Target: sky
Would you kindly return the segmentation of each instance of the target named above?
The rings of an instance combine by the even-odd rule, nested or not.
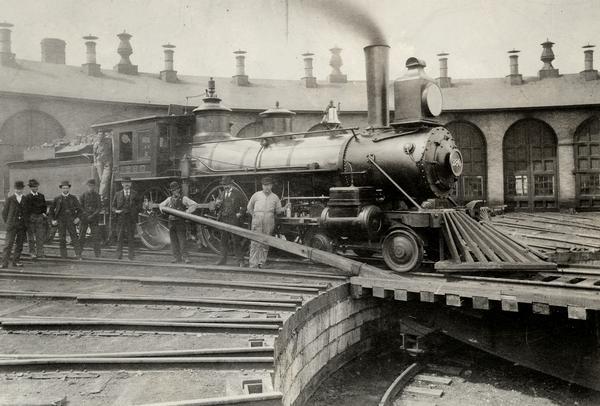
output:
[[[437,52],[449,52],[449,74],[456,78],[503,77],[509,73],[507,50],[520,49],[520,72],[526,76],[535,75],[542,65],[540,43],[548,39],[556,43],[554,65],[562,73],[574,73],[583,70],[583,53],[581,47],[589,43],[600,45],[600,0],[0,0],[1,20],[13,23],[12,50],[21,59],[40,60],[40,39],[47,37],[61,38],[67,42],[67,65],[79,65],[85,62],[84,34],[98,36],[97,59],[104,69],[111,68],[119,61],[117,34],[125,30],[133,35],[131,42],[134,52],[130,59],[141,71],[158,73],[164,67],[162,45],[168,42],[175,45],[175,69],[183,74],[225,77],[235,74],[234,50],[247,50],[246,71],[250,78],[299,79],[304,75],[301,53],[314,52],[314,75],[323,81],[332,69],[328,66],[331,47],[342,47],[343,71],[352,80],[364,80],[363,46],[384,40],[372,37],[377,29],[390,46],[390,78],[403,75],[405,59],[414,55],[427,61],[429,76],[438,77]]]

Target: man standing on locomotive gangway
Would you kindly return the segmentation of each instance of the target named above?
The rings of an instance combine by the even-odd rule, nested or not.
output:
[[[115,194],[112,203],[112,212],[116,215],[117,229],[117,259],[122,259],[123,243],[125,237],[128,241],[128,259],[133,260],[135,256],[134,249],[134,242],[135,230],[137,222],[138,212],[138,197],[136,191],[131,189],[132,183],[130,177],[124,176],[121,181],[122,189]]]
[[[252,221],[251,230],[269,235],[271,235],[275,228],[275,219],[277,214],[283,213],[288,206],[282,207],[280,199],[272,191],[273,180],[268,176],[262,179],[262,190],[253,194],[248,203],[247,208],[248,213],[252,216]],[[250,246],[249,265],[253,268],[261,268],[265,265],[268,254],[269,246],[251,240]]]
[[[218,211],[217,220],[224,223],[240,227],[242,226],[242,219],[245,214],[246,208],[244,196],[238,189],[233,187],[233,182],[230,176],[223,176],[221,180],[222,189],[219,194],[216,201],[216,207]],[[227,261],[230,240],[231,240],[239,267],[244,265],[244,258],[241,246],[242,242],[241,238],[236,235],[224,231],[221,233],[220,250],[221,255],[216,265],[225,265]]]
[[[186,244],[187,240],[186,235],[186,223],[184,219],[170,214],[168,219],[169,223],[169,232],[174,263],[190,263],[188,252]],[[182,211],[192,212],[197,208],[197,203],[193,200],[186,196],[183,196],[181,188],[178,182],[174,181],[170,183],[170,190],[172,195],[159,204],[159,208],[162,212],[162,207],[167,207]]]
[[[99,214],[101,210],[101,198],[99,194],[96,190],[96,183],[95,179],[91,179],[86,182],[88,190],[81,195],[80,201],[82,208],[82,219],[80,229],[80,245],[82,252],[84,248],[87,230],[90,229],[90,238],[92,242],[96,259],[100,257],[101,253],[99,229]]]
[[[27,211],[29,217],[27,231],[27,236],[30,254],[33,260],[44,257],[44,245],[47,234],[47,206],[45,196],[38,191],[39,183],[36,179],[29,179],[28,184],[31,192],[24,197]]]
[[[23,194],[24,182],[20,181],[16,181],[14,185],[15,193],[6,199],[2,212],[2,218],[6,225],[5,245],[3,251],[3,257],[0,269],[7,268],[13,247],[15,245],[14,255],[12,257],[12,265],[16,267],[23,267],[20,261],[20,257],[26,236],[27,218],[26,205]]]
[[[94,166],[95,166],[100,183],[99,192],[103,205],[107,202],[110,184],[112,168],[112,140],[109,132],[99,131],[97,137],[97,138],[93,145]]]
[[[61,194],[54,199],[50,212],[52,222],[52,226],[58,226],[59,241],[60,247],[60,255],[63,259],[67,257],[67,251],[66,236],[68,231],[69,236],[74,247],[76,257],[81,260],[81,250],[79,244],[79,239],[76,227],[80,221],[81,207],[78,199],[74,195],[70,194],[71,185],[69,181],[63,181],[60,185]]]

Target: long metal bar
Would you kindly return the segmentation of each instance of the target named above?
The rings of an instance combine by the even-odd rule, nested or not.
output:
[[[249,140],[259,140],[277,138],[287,137],[301,135],[308,135],[322,133],[324,133],[350,131],[358,130],[360,127],[350,127],[348,128],[330,129],[324,130],[320,130],[308,132],[300,132],[271,135],[264,137],[263,136],[242,138],[236,138],[224,140],[220,140],[203,142],[189,143],[193,145],[198,145],[218,143],[222,143],[235,142]]]
[[[463,236],[466,241],[469,248],[475,255],[479,262],[488,262],[488,258],[484,254],[478,245],[471,237],[472,237],[464,228],[460,222],[460,220],[456,214],[457,213],[448,212],[449,216],[452,218],[454,223]]]
[[[458,253],[456,245],[453,239],[445,214],[443,214],[444,221],[444,225],[442,229],[443,235],[445,239],[446,243],[447,247],[448,246],[454,261],[460,262],[460,256]]]
[[[461,251],[466,262],[470,263],[474,262],[471,253],[470,253],[466,243],[457,229],[455,224],[452,218],[446,213],[444,213],[444,217],[445,221],[449,224],[450,228],[452,231],[451,237],[455,235],[458,243],[457,245]]]
[[[490,232],[484,228],[474,220],[470,219],[472,221],[466,221],[469,227],[477,231],[480,235],[484,242],[490,246],[495,254],[502,260],[507,262],[512,263],[516,262],[515,258],[500,244],[498,242]]]
[[[8,359],[34,359],[57,358],[121,358],[144,357],[168,357],[191,356],[207,356],[205,355],[217,356],[241,354],[264,354],[262,353],[273,354],[274,347],[233,347],[231,348],[216,348],[198,349],[176,350],[142,351],[125,352],[103,353],[79,353],[63,354],[59,353],[49,354],[45,353],[39,354],[0,354],[0,358]]]
[[[379,166],[375,161],[372,156],[367,156],[367,160],[373,164],[395,187],[418,209],[418,211],[422,211],[422,207],[396,182],[394,181],[392,177],[387,174],[384,169]]]
[[[239,363],[243,364],[248,363],[273,364],[274,360],[273,357],[147,357],[113,358],[100,358],[84,357],[82,358],[51,358],[29,359],[0,360],[0,367],[15,366],[48,365],[73,364],[197,364],[234,364]]]
[[[333,253],[327,252],[303,245],[281,239],[275,237],[217,221],[170,208],[164,207],[163,211],[169,214],[182,218],[223,231],[232,233],[237,235],[290,253],[346,271],[353,275],[357,275],[362,271],[368,271],[373,274],[386,275],[390,274],[378,268],[350,259],[342,257]]]
[[[541,255],[533,249],[508,236],[504,233],[499,230],[488,222],[481,222],[482,226],[484,227],[496,235],[508,246],[522,258],[528,258],[543,262],[544,256]]]
[[[474,224],[474,220],[465,213],[461,212],[457,212],[455,215],[457,221],[461,224],[465,231],[470,232],[472,238],[481,250],[490,260],[495,261],[503,261],[490,246],[489,241],[481,231],[477,223]]]

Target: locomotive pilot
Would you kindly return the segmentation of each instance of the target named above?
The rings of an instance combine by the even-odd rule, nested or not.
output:
[[[113,199],[111,207],[113,212],[116,216],[117,228],[117,259],[122,259],[123,244],[125,237],[128,241],[128,257],[131,261],[135,258],[134,245],[134,238],[138,215],[138,197],[136,191],[131,189],[132,183],[130,177],[124,176],[121,181],[122,189],[116,193]]]
[[[243,195],[238,189],[233,187],[233,182],[230,176],[224,176],[221,180],[221,184],[223,188],[220,192],[216,202],[216,208],[218,211],[217,220],[238,227],[242,225],[242,220],[245,214],[246,209]],[[244,263],[241,239],[236,235],[226,232],[221,232],[220,251],[221,256],[216,265],[226,265],[229,248],[229,242],[231,241],[238,265],[243,267]]]
[[[15,248],[12,257],[12,265],[16,267],[22,267],[20,260],[20,256],[23,248],[23,244],[26,237],[27,219],[26,205],[23,194],[24,182],[20,181],[16,181],[14,185],[15,190],[13,195],[7,198],[4,204],[2,212],[2,217],[6,227],[5,245],[3,251],[2,263],[0,265],[0,269],[7,268],[11,256],[13,245]]]
[[[88,190],[81,195],[80,201],[82,208],[82,217],[80,229],[80,245],[82,252],[84,248],[87,230],[90,229],[90,239],[93,245],[95,257],[99,258],[101,254],[99,228],[99,214],[101,210],[101,198],[99,194],[96,190],[96,183],[95,179],[89,179],[86,183]]]
[[[186,241],[186,223],[184,219],[170,214],[168,219],[169,223],[169,232],[173,257],[173,263],[190,263]],[[197,208],[197,203],[188,197],[183,195],[181,188],[178,182],[174,181],[170,183],[170,190],[172,195],[159,204],[159,209],[167,207],[182,211],[192,212]]]
[[[281,214],[285,211],[288,206],[282,207],[280,199],[272,191],[273,180],[268,176],[262,179],[262,190],[253,194],[248,203],[247,208],[248,213],[252,216],[252,221],[251,230],[270,235],[274,233],[276,215]],[[250,248],[249,261],[250,268],[261,268],[265,266],[268,254],[269,246],[251,240]]]
[[[30,254],[33,260],[44,257],[44,245],[47,233],[47,206],[45,196],[38,191],[39,183],[36,179],[29,179],[28,184],[31,192],[25,196],[25,200],[29,217],[27,231],[27,236]]]
[[[63,181],[60,185],[61,193],[54,199],[50,214],[52,221],[52,226],[58,226],[59,241],[60,249],[60,255],[63,259],[67,257],[67,252],[66,235],[68,233],[74,248],[76,257],[81,260],[81,250],[79,244],[79,239],[76,227],[80,222],[81,208],[79,201],[74,195],[70,194],[71,185],[69,181]]]

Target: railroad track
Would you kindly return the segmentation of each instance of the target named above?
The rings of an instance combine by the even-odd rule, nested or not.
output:
[[[280,269],[253,269],[195,264],[185,265],[143,261],[153,256],[142,253],[139,261],[117,261],[110,259],[66,260],[52,257],[33,262],[25,258],[25,268],[0,271],[0,381],[2,402],[13,404],[51,403],[98,405],[144,404],[165,401],[206,398],[216,398],[215,402],[228,398],[252,399],[261,391],[265,397],[274,397],[270,374],[273,369],[273,342],[282,323],[306,301],[331,287],[347,281],[347,277],[324,267],[308,267],[306,263],[274,262]]]

